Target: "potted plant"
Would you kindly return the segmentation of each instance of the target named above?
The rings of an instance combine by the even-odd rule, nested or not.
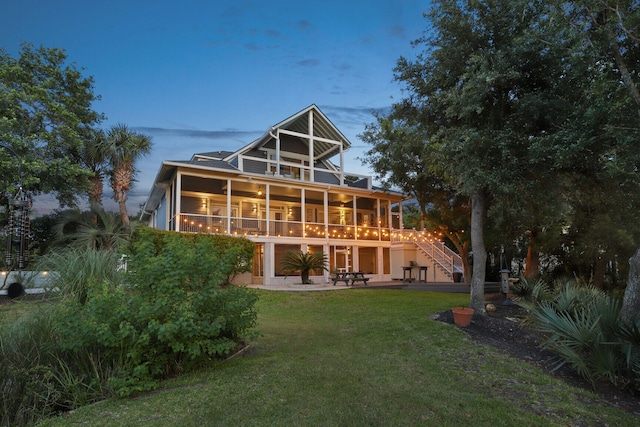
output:
[[[454,322],[456,326],[460,327],[464,327],[468,326],[471,322],[475,310],[471,308],[465,307],[453,307],[452,310]]]
[[[300,272],[302,284],[310,284],[312,283],[309,278],[309,272],[312,270],[328,270],[327,265],[328,261],[327,256],[324,252],[318,252],[312,253],[299,251],[289,250],[285,252],[281,264],[282,269],[286,272]]]

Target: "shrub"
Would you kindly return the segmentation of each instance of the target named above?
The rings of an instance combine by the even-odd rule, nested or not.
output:
[[[54,413],[58,410],[62,392],[54,376],[52,365],[54,360],[50,353],[53,318],[48,306],[44,306],[32,312],[30,316],[24,316],[12,323],[3,327],[0,333],[0,361],[0,389],[2,397],[2,403],[0,407],[0,424],[5,425],[25,425]]]
[[[283,271],[291,273],[294,272],[300,272],[301,280],[302,284],[310,284],[309,274],[311,270],[327,270],[328,259],[326,254],[322,252],[306,253],[301,251],[287,250],[283,257],[281,264]]]
[[[243,238],[213,235],[193,235],[142,229],[135,233],[128,259],[127,284],[127,299],[120,302],[121,311],[116,322],[104,320],[100,324],[111,326],[93,334],[104,338],[100,344],[116,350],[122,349],[113,345],[127,343],[126,364],[129,374],[111,382],[119,394],[125,395],[138,389],[147,389],[153,386],[154,381],[229,354],[235,348],[240,337],[247,335],[256,324],[257,315],[255,311],[256,294],[243,287],[223,287],[233,275],[250,269],[253,252],[253,243]],[[107,309],[112,303],[93,297],[93,302],[89,308],[97,311],[96,303]]]
[[[179,234],[145,229],[136,233],[127,258],[126,286],[114,288],[106,281],[93,283],[85,300],[72,300],[61,306],[59,319],[56,328],[62,350],[78,356],[82,354],[86,366],[90,367],[97,362],[110,373],[107,382],[119,396],[153,388],[158,380],[229,354],[236,346],[241,337],[249,333],[256,323],[257,316],[254,307],[257,296],[244,287],[222,287],[231,275],[247,267],[246,255],[253,252],[253,244],[247,239],[223,236]]]
[[[557,288],[544,299],[519,303],[531,311],[529,319],[534,328],[543,334],[543,346],[556,353],[560,359],[558,367],[567,364],[573,367],[577,373],[590,381],[594,386],[598,380],[605,379],[620,387],[640,388],[640,320],[637,316],[631,324],[624,323],[619,317],[621,305],[619,298],[609,295],[593,286],[575,282],[570,282]]]
[[[83,304],[87,301],[87,296],[92,286],[100,286],[107,284],[112,290],[122,284],[124,274],[118,267],[122,255],[114,250],[97,250],[84,246],[83,247],[67,248],[58,249],[50,252],[39,260],[36,270],[52,271],[56,272],[52,277],[51,287],[57,288],[57,293],[64,299],[73,299]]]
[[[128,272],[120,273],[117,268],[120,258],[115,252],[75,249],[52,255],[48,260],[57,262],[58,280],[54,285],[61,289],[62,298],[24,320],[0,331],[2,411],[2,425],[24,425],[61,410],[67,410],[101,399],[114,393],[122,396],[154,388],[159,380],[230,354],[244,337],[251,337],[257,318],[255,307],[257,295],[245,287],[223,286],[232,275],[250,269],[253,244],[246,239],[223,236],[189,235],[145,230],[136,235],[128,255]]]

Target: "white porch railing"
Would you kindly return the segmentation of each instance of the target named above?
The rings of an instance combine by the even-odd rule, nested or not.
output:
[[[390,241],[390,232],[389,228],[358,226],[353,226],[295,221],[285,220],[271,220],[252,218],[218,216],[194,214],[179,214],[170,222],[170,229],[191,233],[231,234],[234,235],[257,236],[298,237],[344,239],[351,240]]]

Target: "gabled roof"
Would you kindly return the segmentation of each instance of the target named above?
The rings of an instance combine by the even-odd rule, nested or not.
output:
[[[314,162],[321,162],[325,164],[328,171],[336,171],[337,167],[328,160],[332,157],[348,150],[352,145],[349,141],[320,110],[316,105],[312,105],[272,126],[259,138],[249,144],[234,152],[230,151],[219,151],[199,153],[194,154],[190,160],[183,160],[163,161],[144,208],[155,209],[164,194],[164,189],[172,179],[178,167],[183,166],[210,171],[215,170],[225,172],[238,172],[236,158],[252,150],[261,148],[275,140],[278,128],[294,138],[298,137],[301,143],[308,144],[308,139],[304,136],[309,134],[310,122],[310,116],[313,121],[312,125],[314,141]],[[360,187],[350,182],[349,186]]]
[[[313,136],[320,139],[314,139],[314,161],[324,161],[340,153],[340,145],[343,152],[348,150],[351,146],[350,142],[321,111],[314,103],[308,107],[280,122],[272,126],[259,138],[239,150],[235,154],[243,154],[248,151],[262,147],[275,139],[275,133],[277,129],[281,129],[301,134],[309,134],[309,113],[312,112],[313,122]],[[339,142],[339,145],[329,143],[322,140],[330,140]]]

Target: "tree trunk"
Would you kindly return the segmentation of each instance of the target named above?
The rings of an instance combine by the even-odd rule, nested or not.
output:
[[[525,271],[524,275],[526,279],[532,279],[536,278],[539,274],[539,252],[536,247],[537,245],[538,229],[534,227],[530,232],[529,237]]]
[[[608,26],[606,32],[609,43],[617,66],[623,81],[636,105],[640,106],[640,92],[634,81],[621,52],[620,47],[610,26]],[[640,108],[637,113],[640,115]]]
[[[625,291],[620,316],[623,321],[630,321],[640,310],[640,247],[635,254],[629,259],[630,267],[627,285]],[[615,61],[623,81],[636,105],[640,106],[640,92],[635,82],[633,81],[632,76],[622,55],[615,35],[610,26],[606,30],[607,35]],[[640,109],[638,109],[638,114],[640,117]]]
[[[450,236],[450,240],[458,251],[458,253],[462,259],[463,267],[463,277],[465,283],[470,284],[473,270],[469,257],[469,240],[464,240],[459,237],[458,233],[454,233],[453,236]]]
[[[606,269],[607,259],[604,255],[606,254],[602,254],[595,257],[594,267],[592,277],[593,285],[601,289],[604,289],[604,281]]]
[[[630,265],[628,280],[624,295],[620,316],[621,320],[628,322],[640,311],[640,250],[639,248],[629,261]]]
[[[309,282],[309,277],[310,271],[308,270],[302,270],[301,273],[301,278],[302,284],[308,284]]]
[[[133,167],[131,161],[127,161],[117,167],[112,171],[111,184],[114,193],[113,198],[119,205],[119,209],[122,222],[126,231],[130,232],[130,223],[126,206],[127,196],[127,191],[129,190],[133,174]]]
[[[126,196],[124,200],[118,200],[120,216],[125,229],[127,232],[130,231],[130,223],[127,210],[126,207]]]
[[[459,253],[462,259],[463,265],[463,271],[464,269],[463,275],[464,283],[471,284],[472,277],[473,271],[473,267],[470,261],[469,252],[469,244],[465,243],[463,246],[463,250]]]
[[[484,190],[477,190],[472,195],[471,200],[472,204],[471,217],[471,242],[473,257],[473,272],[471,284],[470,307],[479,313],[486,314],[484,302],[484,290],[487,254],[484,242],[484,224],[486,209],[486,196]]]

